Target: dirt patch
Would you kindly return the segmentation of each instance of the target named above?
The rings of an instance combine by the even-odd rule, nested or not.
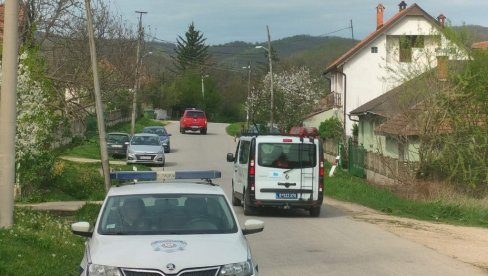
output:
[[[388,215],[360,205],[349,203],[327,198],[325,203],[348,213],[354,219],[374,224],[400,237],[416,242],[443,254],[481,268],[488,272],[488,229],[484,228],[457,226],[445,224],[428,222]]]

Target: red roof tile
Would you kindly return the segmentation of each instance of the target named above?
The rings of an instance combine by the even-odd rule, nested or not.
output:
[[[485,41],[481,42],[473,43],[471,47],[473,49],[488,49],[488,41]]]

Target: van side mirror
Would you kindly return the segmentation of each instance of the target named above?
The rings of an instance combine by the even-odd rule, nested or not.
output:
[[[228,153],[227,156],[227,162],[234,162],[235,160],[235,156],[234,158],[233,153]]]

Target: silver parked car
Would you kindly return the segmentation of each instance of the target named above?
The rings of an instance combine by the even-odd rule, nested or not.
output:
[[[144,133],[140,133],[134,135],[131,140],[127,150],[127,164],[152,164],[162,166],[164,166],[165,162],[164,146],[161,142],[159,136],[156,134]]]

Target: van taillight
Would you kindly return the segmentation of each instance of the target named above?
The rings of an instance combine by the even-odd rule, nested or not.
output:
[[[322,159],[319,163],[319,178],[318,176],[319,181],[318,185],[319,193],[319,197],[323,196],[324,186],[324,162]]]
[[[324,162],[322,161],[320,161],[319,170],[319,176],[323,177],[324,175]]]
[[[248,176],[248,181],[247,186],[249,193],[248,193],[250,202],[255,200],[255,163],[253,155],[249,161]]]
[[[253,159],[251,159],[249,163],[249,175],[255,175],[255,163]]]

